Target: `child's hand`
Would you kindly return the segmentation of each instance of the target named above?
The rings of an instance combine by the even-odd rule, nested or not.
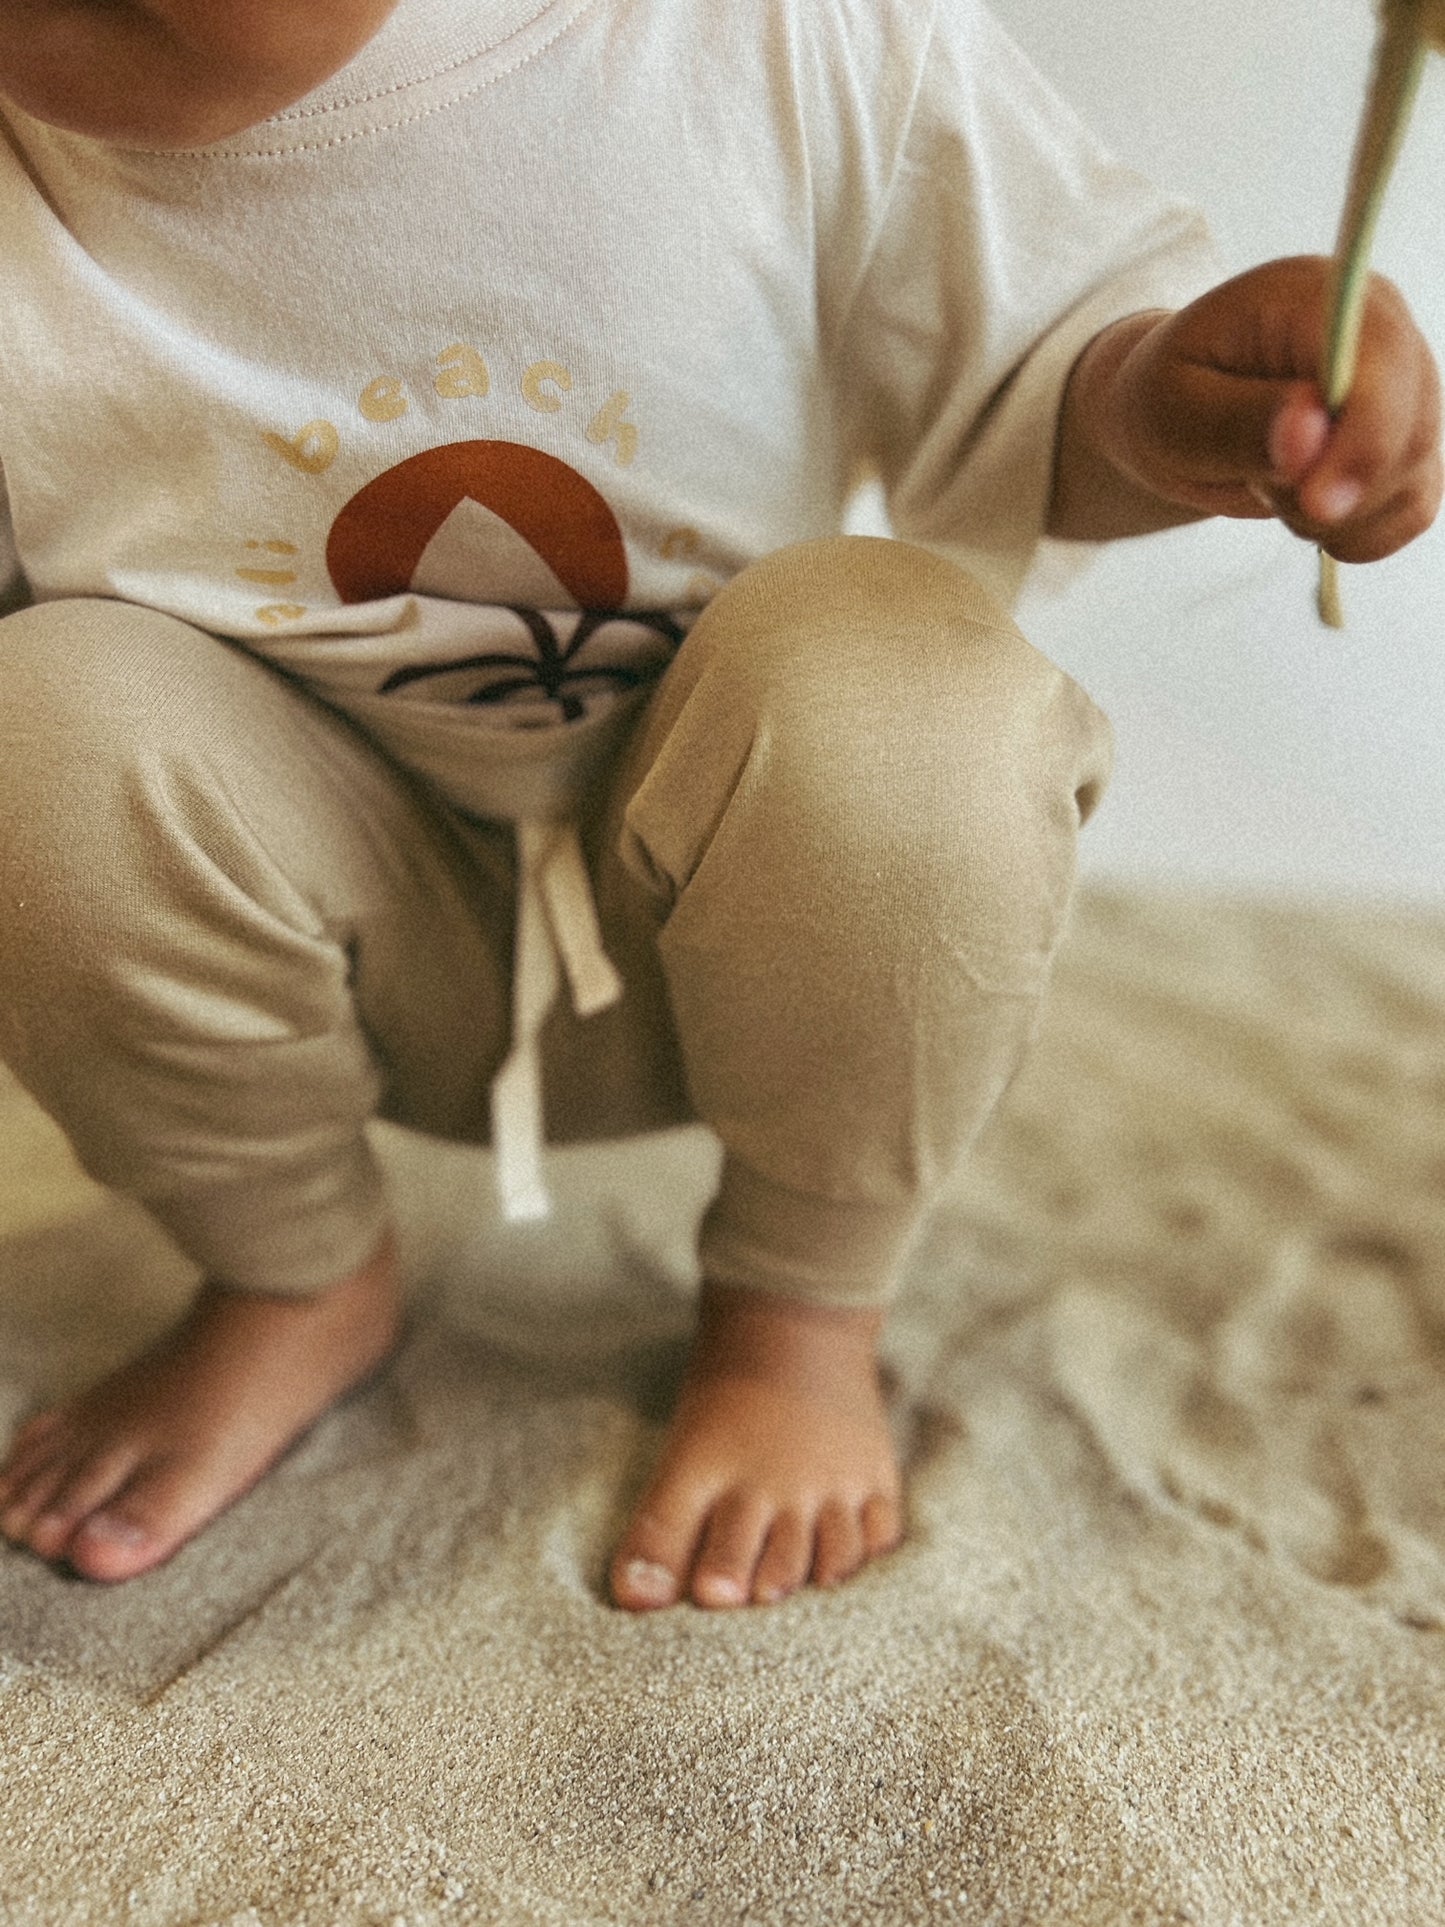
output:
[[[1330,421],[1319,381],[1327,327],[1329,261],[1302,256],[1268,263],[1228,281],[1175,314],[1139,324],[1134,340],[1097,396],[1094,427],[1100,449],[1127,475],[1164,500],[1208,515],[1274,517],[1345,562],[1367,562],[1396,552],[1431,524],[1441,501],[1440,384],[1433,356],[1395,286],[1378,276],[1371,277],[1353,386],[1338,419]]]

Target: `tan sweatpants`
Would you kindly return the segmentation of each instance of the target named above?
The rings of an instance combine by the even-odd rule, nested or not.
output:
[[[838,538],[781,551],[739,575],[703,612],[590,801],[583,831],[604,938],[627,988],[619,1005],[584,1020],[558,1004],[543,1040],[548,1127],[554,1141],[607,1136],[701,1117],[723,1141],[723,1177],[700,1237],[707,1276],[834,1304],[883,1304],[931,1202],[998,1101],[1030,1037],[1073,884],[1077,832],[1108,780],[1109,727],[1079,686],[1030,646],[971,578],[919,548],[872,538]],[[347,722],[255,657],[164,614],[117,601],[63,600],[0,621],[0,1056],[63,1128],[94,1178],[141,1201],[206,1272],[236,1287],[304,1295],[342,1277],[374,1248],[388,1209],[364,1130],[375,1115],[463,1141],[486,1139],[489,1084],[508,1047],[515,841],[508,825],[463,822]]]

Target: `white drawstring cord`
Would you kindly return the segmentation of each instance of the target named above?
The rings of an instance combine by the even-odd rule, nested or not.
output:
[[[624,993],[621,978],[605,951],[580,839],[574,825],[523,821],[516,823],[518,876],[511,1049],[491,1087],[491,1116],[498,1185],[504,1217],[511,1222],[544,1219],[551,1208],[542,1168],[543,1126],[540,1041],[543,1024],[557,996],[565,969],[577,1015],[586,1018],[616,1003]]]

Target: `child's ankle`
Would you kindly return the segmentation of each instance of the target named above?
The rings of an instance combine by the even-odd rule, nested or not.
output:
[[[349,1272],[318,1289],[304,1293],[266,1291],[234,1286],[224,1279],[206,1278],[196,1303],[202,1306],[207,1299],[250,1301],[254,1305],[274,1307],[280,1315],[295,1313],[303,1323],[323,1325],[335,1319],[345,1326],[389,1331],[393,1337],[400,1331],[403,1297],[395,1234],[388,1226],[367,1258]]]
[[[690,1374],[712,1377],[730,1375],[778,1379],[825,1389],[830,1383],[855,1384],[859,1376],[875,1372],[877,1344],[887,1315],[882,1309],[833,1307],[772,1292],[704,1281],[700,1299],[697,1330],[689,1365]]]

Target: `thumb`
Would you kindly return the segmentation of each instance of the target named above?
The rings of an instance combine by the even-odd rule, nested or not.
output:
[[[1290,388],[1276,410],[1268,430],[1267,453],[1274,480],[1288,484],[1298,483],[1324,450],[1331,429],[1331,419],[1316,390],[1309,384],[1297,384]]]

